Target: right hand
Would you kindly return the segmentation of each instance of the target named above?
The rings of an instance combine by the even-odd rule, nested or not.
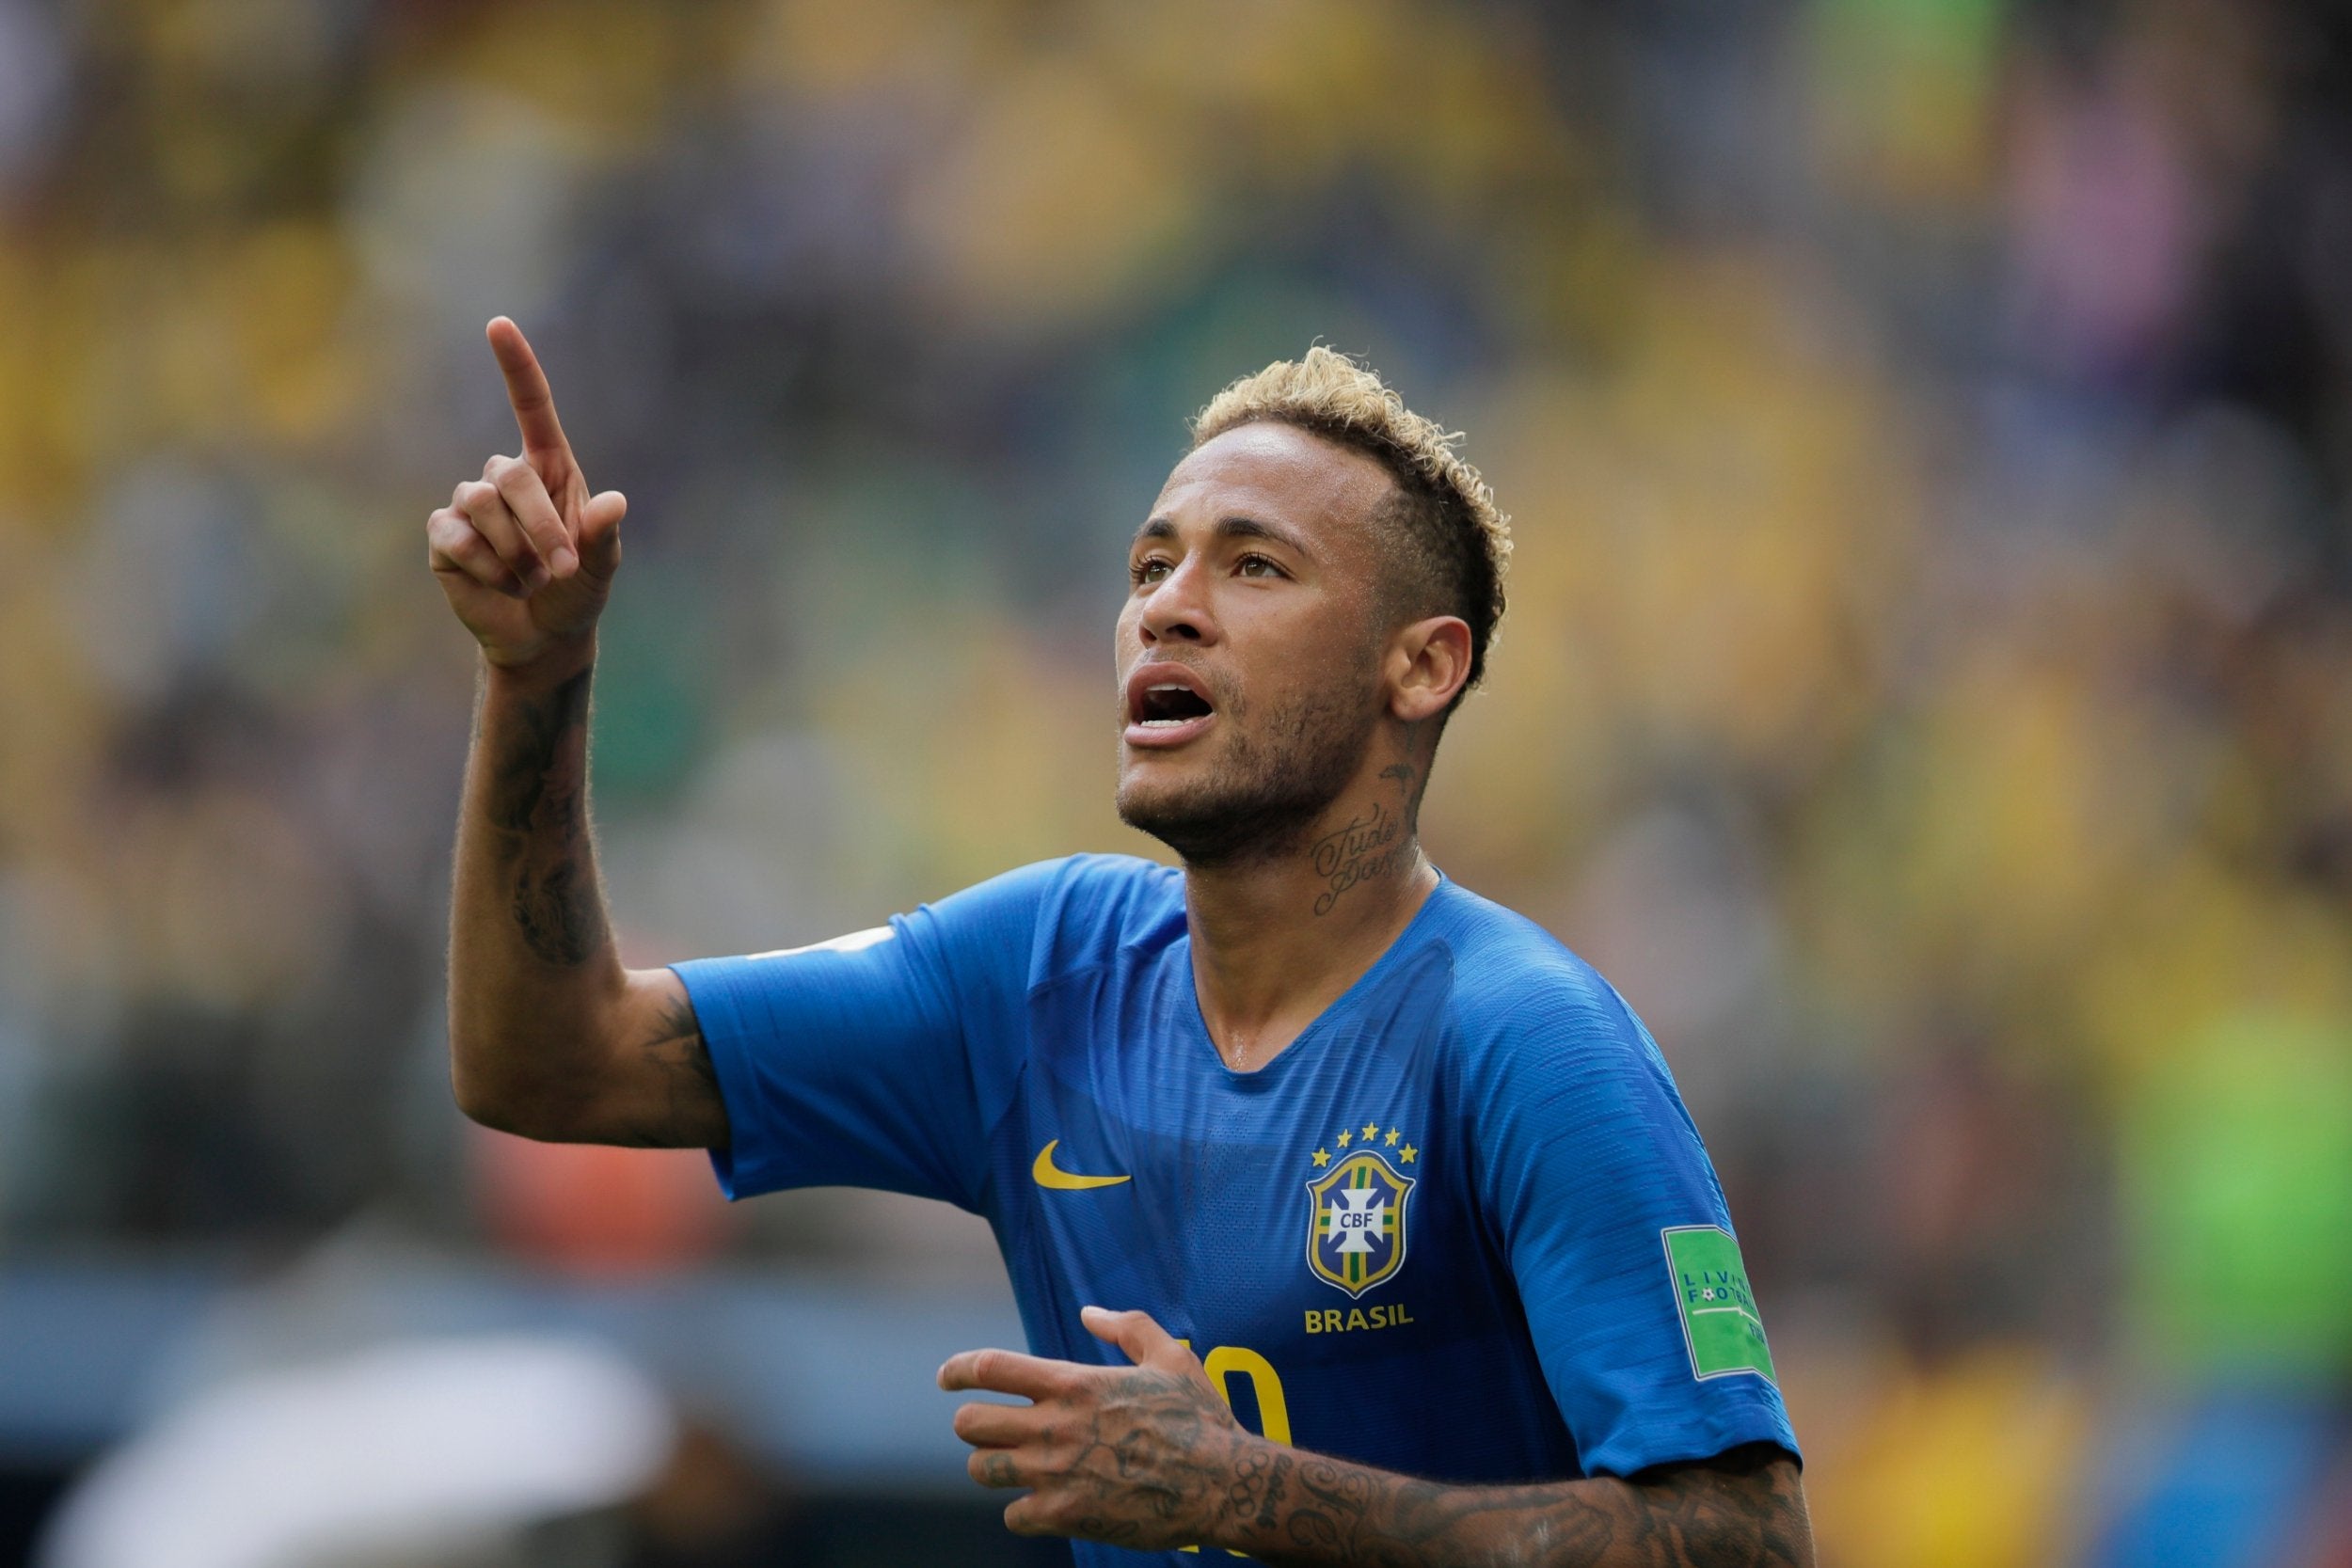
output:
[[[559,422],[545,372],[517,325],[502,315],[489,322],[485,335],[500,365],[522,438],[522,457],[491,457],[480,480],[458,483],[448,505],[430,514],[427,529],[430,564],[453,610],[493,664],[512,671],[586,654],[620,561],[618,528],[628,503],[616,490],[591,495]]]

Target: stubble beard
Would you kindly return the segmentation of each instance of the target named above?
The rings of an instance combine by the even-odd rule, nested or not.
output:
[[[1379,717],[1367,692],[1352,689],[1310,694],[1268,710],[1263,721],[1252,726],[1246,704],[1230,698],[1219,711],[1232,730],[1222,755],[1204,777],[1173,790],[1147,793],[1121,785],[1117,802],[1121,820],[1167,844],[1190,867],[1204,869],[1280,858],[1305,849],[1311,829],[1359,773],[1375,736]]]

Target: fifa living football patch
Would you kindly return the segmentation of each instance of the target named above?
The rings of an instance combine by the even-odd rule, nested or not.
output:
[[[1776,1375],[1736,1240],[1720,1226],[1664,1227],[1661,1235],[1694,1376],[1700,1380],[1751,1371],[1776,1385]]]

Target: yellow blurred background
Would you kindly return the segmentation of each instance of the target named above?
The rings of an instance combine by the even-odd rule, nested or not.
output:
[[[598,677],[596,789],[607,880],[634,963],[821,939],[1020,863],[1085,847],[1152,852],[1112,815],[1109,640],[1126,539],[1184,442],[1183,419],[1232,376],[1321,341],[1365,356],[1487,473],[1519,541],[1492,676],[1450,732],[1424,819],[1432,857],[1590,957],[1650,1020],[1718,1162],[1775,1341],[1829,1568],[2352,1564],[2352,29],[2341,8],[2275,0],[1217,1],[723,0],[472,4],[338,0],[0,0],[0,1562],[29,1550],[68,1474],[137,1428],[174,1347],[356,1248],[379,1278],[694,1295],[768,1277],[838,1281],[850,1303],[995,1301],[1002,1270],[974,1222],[863,1195],[803,1195],[723,1212],[690,1159],[532,1150],[465,1130],[447,1100],[440,992],[450,842],[473,663],[424,567],[423,516],[515,438],[480,329],[505,311],[533,335],[591,482],[633,502]],[[808,1386],[810,1438],[730,1440],[771,1471],[823,1465],[826,1391]],[[106,1397],[27,1373],[51,1339],[121,1373]],[[913,1494],[961,1472],[881,1435],[873,1472]]]

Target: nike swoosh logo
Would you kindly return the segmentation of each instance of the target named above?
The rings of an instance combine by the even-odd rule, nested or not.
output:
[[[1120,1184],[1132,1180],[1128,1175],[1096,1176],[1069,1173],[1057,1167],[1053,1162],[1053,1155],[1059,1139],[1048,1142],[1039,1153],[1032,1168],[1032,1175],[1038,1184],[1048,1189],[1066,1190],[1086,1190]]]

